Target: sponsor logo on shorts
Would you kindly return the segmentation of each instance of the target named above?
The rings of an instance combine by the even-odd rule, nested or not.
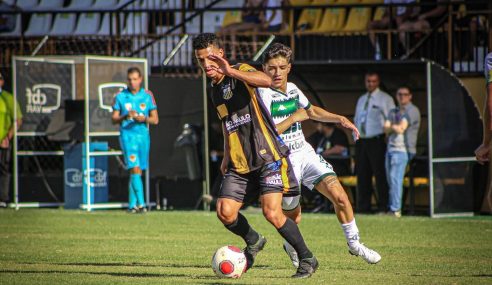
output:
[[[281,175],[279,174],[274,174],[274,175],[266,177],[265,182],[268,185],[283,185]]]
[[[225,124],[226,126],[227,131],[230,132],[234,131],[240,126],[251,122],[251,118],[250,114],[246,114],[241,116],[236,115],[238,114],[233,114],[230,120],[226,120]]]

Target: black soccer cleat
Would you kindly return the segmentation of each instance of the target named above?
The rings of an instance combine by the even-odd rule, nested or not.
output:
[[[259,238],[257,242],[253,245],[249,245],[243,250],[246,257],[247,263],[245,270],[245,272],[250,269],[253,266],[257,253],[263,249],[267,241],[265,237],[259,234]]]
[[[306,258],[301,260],[298,268],[296,273],[291,277],[300,279],[307,278],[311,277],[317,269],[319,265],[317,260],[315,256],[314,256],[310,258]]]

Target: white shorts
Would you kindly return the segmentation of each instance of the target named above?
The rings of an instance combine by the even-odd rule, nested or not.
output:
[[[305,186],[311,190],[321,181],[327,176],[331,175],[336,176],[332,166],[320,155],[316,154],[313,148],[310,147],[305,150],[290,155],[289,157],[296,177],[299,183]],[[282,203],[282,208],[287,211],[294,210],[299,205],[300,199],[300,194],[299,196],[289,197],[284,197]]]

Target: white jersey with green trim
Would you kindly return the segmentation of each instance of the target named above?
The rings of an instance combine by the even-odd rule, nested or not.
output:
[[[266,108],[270,113],[276,125],[280,123],[290,116],[300,108],[308,109],[312,106],[309,101],[300,89],[293,83],[288,82],[287,85],[287,92],[283,93],[282,91],[270,88],[258,88],[258,92]],[[312,147],[306,142],[304,135],[302,131],[301,123],[296,122],[280,135],[282,139],[289,148],[292,154],[300,152]]]

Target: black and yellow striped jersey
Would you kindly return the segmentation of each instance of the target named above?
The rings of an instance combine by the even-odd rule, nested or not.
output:
[[[228,151],[230,158],[229,169],[238,173],[244,174],[260,168],[265,164],[276,161],[288,156],[289,151],[287,147],[280,138],[276,130],[275,125],[269,114],[258,95],[256,88],[232,77],[225,76],[220,82],[212,86],[211,94],[211,99],[223,124],[224,136],[228,143]],[[249,65],[245,64],[239,64],[234,67],[242,71],[255,71],[255,69]]]

